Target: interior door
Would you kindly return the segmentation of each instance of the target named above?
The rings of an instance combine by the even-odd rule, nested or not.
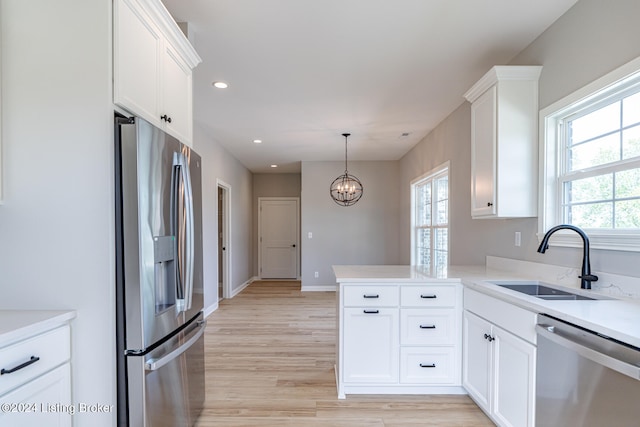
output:
[[[299,211],[297,198],[285,198],[281,199],[260,199],[259,203],[260,233],[259,242],[261,279],[296,279],[298,270],[299,248]]]

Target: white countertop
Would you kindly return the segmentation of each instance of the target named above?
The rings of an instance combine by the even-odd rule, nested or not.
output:
[[[58,326],[76,317],[76,311],[32,310],[0,310],[0,347],[6,346],[30,336],[40,333]]]
[[[426,282],[460,282],[467,287],[501,299],[536,313],[544,313],[640,348],[640,301],[636,299],[614,299],[609,295],[593,290],[584,290],[559,285],[550,280],[543,280],[558,288],[600,299],[590,300],[549,301],[498,286],[487,282],[497,280],[540,280],[540,278],[517,272],[511,272],[480,266],[450,266],[445,273],[432,274],[420,267],[404,265],[377,265],[373,266],[333,266],[338,283],[379,282],[385,283]]]

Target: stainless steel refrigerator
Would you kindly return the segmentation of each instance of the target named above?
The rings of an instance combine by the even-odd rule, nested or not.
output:
[[[145,427],[167,426],[172,427],[192,426],[201,412],[204,400],[204,338],[202,260],[201,182],[200,157],[187,146],[140,118],[115,117],[116,233],[116,283],[118,426]]]

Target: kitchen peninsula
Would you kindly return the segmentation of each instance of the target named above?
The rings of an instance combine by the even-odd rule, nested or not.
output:
[[[462,287],[460,278],[449,278],[442,274],[431,275],[421,267],[400,266],[333,266],[338,285],[336,374],[339,398],[345,398],[347,394],[395,394],[464,393],[461,384],[461,336]]]
[[[336,378],[339,398],[344,399],[349,394],[412,394],[467,393],[497,425],[535,426],[535,391],[538,336],[536,326],[543,313],[640,349],[640,304],[635,293],[637,279],[597,272],[600,278],[593,290],[579,290],[579,270],[487,256],[487,266],[449,266],[446,270],[431,272],[421,267],[404,265],[333,266],[337,284],[337,329]],[[548,300],[505,287],[504,283],[543,283],[561,292],[577,295],[576,299]]]

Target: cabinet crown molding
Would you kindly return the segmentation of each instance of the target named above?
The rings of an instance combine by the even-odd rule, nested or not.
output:
[[[464,94],[464,98],[469,102],[473,102],[488,89],[501,81],[515,81],[517,80],[534,81],[538,80],[542,70],[543,66],[494,66],[473,86]]]
[[[183,57],[192,70],[194,68],[203,61],[182,31],[174,19],[160,0],[134,0],[148,13],[174,47],[179,50]]]

